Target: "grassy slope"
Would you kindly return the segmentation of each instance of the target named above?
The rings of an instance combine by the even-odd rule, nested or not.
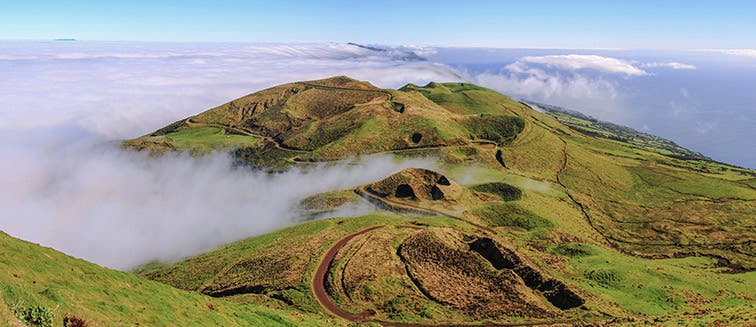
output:
[[[514,231],[498,237],[503,241],[514,244],[542,266],[569,283],[579,286],[588,294],[588,312],[605,312],[617,317],[671,321],[683,317],[689,322],[696,318],[701,323],[719,320],[735,323],[753,319],[753,300],[749,291],[756,283],[756,273],[738,274],[720,274],[710,259],[698,258],[653,260],[630,257],[598,246],[559,240],[559,229],[539,227],[528,231]],[[293,287],[280,292],[275,298],[284,299],[300,310],[313,313],[321,310],[312,294],[310,282],[317,260],[340,237],[376,225],[407,225],[412,221],[420,221],[431,226],[453,226],[474,235],[476,231],[465,224],[439,217],[405,218],[380,215],[348,219],[333,219],[304,223],[284,230],[234,243],[217,250],[147,273],[152,278],[185,289],[196,290],[216,279],[217,274],[248,258],[297,253],[308,258],[303,274]],[[432,302],[428,303],[418,302],[405,303],[399,302],[383,302],[389,306],[395,320],[409,322],[427,322],[429,318],[463,322],[472,318]],[[368,288],[375,298],[394,296],[407,286],[395,278],[382,279],[378,273]],[[335,299],[343,308],[356,313],[362,312],[369,304],[358,304],[337,292]],[[281,301],[259,296],[236,295],[231,301],[273,301],[268,306],[286,307]],[[579,219],[549,215],[549,224],[564,224],[564,220]],[[378,235],[385,236],[395,235],[387,230]],[[338,262],[334,269],[339,272],[343,262]],[[595,313],[584,319],[598,319]],[[733,312],[740,313],[738,317],[728,317]],[[244,281],[244,274],[233,277]],[[285,242],[287,248],[281,248],[281,242]],[[405,301],[411,297],[403,295]]]
[[[183,289],[197,291],[218,283],[232,283],[262,285],[266,288],[261,295],[253,294],[236,295],[229,297],[230,301],[244,302],[253,301],[265,303],[268,307],[291,308],[314,314],[324,312],[312,293],[311,285],[314,272],[322,257],[335,242],[352,233],[374,226],[399,226],[409,225],[419,220],[385,213],[346,219],[332,219],[307,222],[265,235],[229,244],[217,250],[191,258],[169,266],[142,273],[149,278]],[[271,267],[268,272],[264,271],[247,270],[237,271],[234,267],[246,261],[253,261],[261,257],[269,262],[274,258],[285,258],[291,265],[281,264]],[[471,226],[446,218],[425,216],[421,222],[430,226],[453,226],[469,232],[474,231]],[[373,283],[372,288],[377,296],[392,289],[396,289],[395,280]],[[437,315],[447,318],[458,318],[460,322],[465,320],[460,315],[436,304],[430,303]],[[402,320],[418,321],[422,318],[414,314],[408,314]],[[402,231],[388,227],[385,231],[379,234],[386,235],[391,231]],[[360,312],[362,308],[354,307],[351,311]]]
[[[639,132],[630,128],[610,123],[597,120],[584,114],[559,107],[541,104],[537,104],[539,108],[545,110],[545,113],[555,118],[564,124],[581,133],[602,138],[616,140],[640,149],[644,149],[675,157],[705,161],[710,161],[708,158],[700,154],[681,147],[673,142],[653,135]]]
[[[506,172],[543,181],[556,182],[559,188],[566,188],[572,197],[566,201],[577,200],[591,216],[594,227],[612,239],[614,245],[636,253],[669,256],[680,254],[702,254],[724,257],[737,269],[753,270],[756,264],[752,245],[756,220],[752,213],[756,210],[756,191],[747,183],[755,172],[706,160],[684,160],[666,155],[661,151],[650,147],[644,148],[610,139],[590,136],[571,130],[552,117],[520,106],[508,107],[501,101],[493,103],[523,118],[527,123],[523,131],[512,144],[502,147],[502,156],[507,165]]]
[[[128,325],[171,326],[206,325],[241,326],[260,325],[272,326],[319,325],[328,322],[321,317],[295,312],[270,309],[254,304],[240,304],[181,290],[127,273],[110,270],[38,245],[16,239],[0,231],[0,287],[1,299],[8,307],[3,306],[0,315],[4,322],[12,325],[14,318],[9,311],[15,307],[24,308],[35,304],[43,306],[55,311],[55,325],[61,325],[64,317],[71,315],[83,318],[93,325]]]
[[[214,127],[200,127],[198,128],[183,130],[166,134],[166,135],[172,142],[177,150],[185,150],[193,153],[200,154],[210,152],[214,150],[230,149],[257,144],[258,139],[254,137],[245,135],[231,134],[220,128]]]

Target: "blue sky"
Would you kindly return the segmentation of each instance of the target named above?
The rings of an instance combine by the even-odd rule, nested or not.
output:
[[[289,42],[348,42],[454,46],[581,48],[663,48],[682,49],[715,48],[756,48],[756,20],[752,16],[756,9],[756,1],[607,1],[377,1],[159,1],[30,1],[3,1],[0,5],[0,40],[70,38],[89,40]]]

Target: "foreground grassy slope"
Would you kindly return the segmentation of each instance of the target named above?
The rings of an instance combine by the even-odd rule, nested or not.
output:
[[[452,230],[475,234],[479,233],[474,226],[443,217],[406,217],[389,214],[381,214],[348,219],[333,219],[304,223],[279,232],[227,245],[221,249],[146,273],[147,277],[181,288],[221,296],[239,302],[258,301],[274,307],[292,306],[300,310],[313,313],[324,311],[313,294],[312,281],[314,271],[330,247],[340,239],[358,231],[375,226],[381,226],[380,230],[349,243],[346,249],[337,254],[335,263],[330,266],[327,282],[329,292],[339,306],[352,313],[371,312],[371,318],[383,321],[426,323],[461,323],[474,321],[480,318],[476,312],[452,307],[428,299],[416,290],[413,282],[404,272],[403,265],[396,253],[397,245],[421,229],[436,231],[443,235],[445,231]],[[505,321],[522,321],[525,317],[499,317]],[[250,269],[251,262],[265,266],[260,269]],[[582,317],[585,313],[574,311],[569,316]],[[280,247],[281,242],[286,242],[287,247]]]
[[[304,325],[318,326],[330,323],[322,317],[297,312],[270,309],[254,304],[240,304],[181,290],[127,273],[110,270],[38,245],[16,239],[0,231],[0,298],[5,305],[0,305],[0,325],[20,324],[13,313],[38,305],[54,312],[54,326],[61,326],[64,317],[75,316],[83,319],[93,326],[131,325],[160,326],[217,325],[228,326],[281,326]]]

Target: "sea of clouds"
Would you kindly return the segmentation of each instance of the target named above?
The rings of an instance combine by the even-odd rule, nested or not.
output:
[[[299,220],[293,209],[300,199],[319,192],[364,184],[410,166],[431,168],[434,164],[431,160],[400,161],[384,156],[352,159],[344,163],[271,175],[232,166],[229,156],[218,152],[198,159],[181,153],[156,158],[120,148],[119,141],[149,133],[167,124],[260,89],[287,82],[345,75],[384,87],[397,88],[407,83],[424,84],[431,81],[466,81],[478,83],[518,97],[561,104],[584,104],[592,114],[605,118],[626,117],[627,94],[618,81],[649,77],[661,70],[696,70],[693,64],[674,61],[632,60],[586,54],[523,54],[490,66],[458,65],[460,55],[451,59],[438,49],[418,47],[365,47],[349,44],[211,44],[88,42],[0,42],[0,160],[0,231],[109,267],[125,270],[152,260],[172,261],[215,248],[221,244],[281,228]],[[363,205],[337,214],[360,214],[372,211],[371,207]]]

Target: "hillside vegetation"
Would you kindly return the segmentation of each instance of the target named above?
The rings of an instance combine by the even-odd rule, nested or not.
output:
[[[64,319],[74,317],[82,319],[90,326],[115,326],[119,325],[170,326],[208,325],[239,326],[281,326],[304,325],[316,326],[332,323],[320,316],[274,309],[251,303],[242,304],[210,297],[194,292],[183,291],[167,285],[145,279],[129,273],[110,270],[38,245],[16,239],[0,231],[0,317],[6,324],[22,326],[20,318],[24,317],[24,313],[33,310],[48,313],[42,315],[50,318],[51,326],[63,326]]]

